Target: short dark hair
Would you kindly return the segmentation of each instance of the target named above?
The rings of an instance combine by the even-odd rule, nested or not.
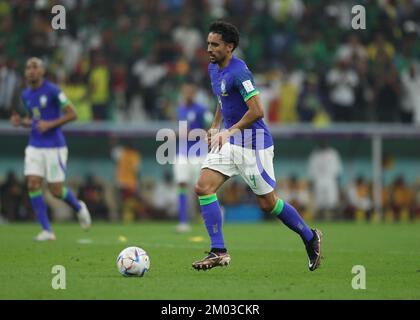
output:
[[[216,33],[221,35],[223,41],[227,43],[233,43],[234,47],[233,50],[235,50],[239,43],[239,32],[237,28],[233,24],[223,21],[215,21],[210,25],[209,30],[210,33]]]

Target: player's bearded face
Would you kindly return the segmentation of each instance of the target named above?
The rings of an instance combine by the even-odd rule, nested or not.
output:
[[[207,43],[208,47],[207,48],[208,55],[209,53],[210,62],[214,64],[224,60],[231,50],[230,45],[223,41],[221,35],[216,33],[209,33]]]

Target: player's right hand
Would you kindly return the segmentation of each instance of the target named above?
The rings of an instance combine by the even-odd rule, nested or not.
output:
[[[213,152],[212,147],[212,141],[214,140],[214,136],[219,132],[219,130],[214,128],[210,128],[207,132],[207,137],[208,151],[209,153]]]
[[[16,112],[13,112],[10,118],[10,120],[11,124],[15,127],[19,127],[21,123],[21,119],[20,115]]]
[[[212,144],[212,141],[213,137],[221,130],[214,128],[210,128],[207,132],[207,141],[209,148]]]

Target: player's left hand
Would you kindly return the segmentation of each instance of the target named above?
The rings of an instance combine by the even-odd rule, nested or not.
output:
[[[47,131],[52,128],[51,123],[49,121],[39,120],[37,123],[37,128],[40,133],[43,133]]]

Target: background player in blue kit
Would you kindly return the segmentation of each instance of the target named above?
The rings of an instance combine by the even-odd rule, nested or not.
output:
[[[42,231],[36,236],[35,240],[43,241],[56,239],[49,222],[47,212],[47,206],[42,191],[42,183],[44,178],[48,183],[48,187],[53,195],[69,204],[76,213],[82,228],[86,230],[91,227],[91,218],[85,203],[77,200],[71,191],[64,186],[68,150],[61,127],[66,123],[76,120],[77,116],[71,103],[59,88],[44,78],[45,69],[41,60],[37,58],[29,58],[26,64],[25,77],[29,86],[21,93],[21,98],[28,114],[22,118],[15,110],[12,114],[10,120],[15,127],[22,126],[31,128],[29,143],[25,150],[24,173],[27,179],[27,185],[32,206],[42,227]]]
[[[309,268],[312,272],[320,265],[322,233],[315,229],[310,229],[292,206],[278,197],[273,190],[276,184],[273,165],[274,150],[272,137],[263,120],[264,114],[259,95],[251,73],[244,62],[232,54],[239,42],[239,33],[235,26],[227,22],[219,21],[214,23],[210,26],[207,42],[207,49],[210,59],[210,63],[208,68],[213,92],[217,100],[216,113],[208,137],[210,150],[203,165],[196,188],[205,224],[211,240],[211,250],[205,258],[193,263],[193,268],[206,270],[218,266],[228,265],[231,259],[225,245],[222,230],[222,215],[216,192],[226,180],[235,175],[241,175],[246,182],[256,195],[259,206],[264,212],[270,212],[280,219],[285,225],[300,235],[305,245],[309,261]],[[222,119],[226,130],[219,131]]]
[[[186,82],[182,88],[182,101],[177,110],[177,120],[185,122],[187,126],[186,136],[180,136],[180,142],[177,149],[177,160],[174,166],[174,172],[175,180],[178,186],[178,205],[179,223],[177,227],[177,232],[186,232],[190,230],[188,210],[189,206],[188,203],[189,187],[194,185],[198,178],[202,164],[205,158],[206,154],[201,154],[203,150],[207,151],[206,141],[202,139],[188,139],[188,133],[195,129],[206,129],[210,125],[212,116],[208,110],[202,105],[195,101],[196,87],[192,82]]]

